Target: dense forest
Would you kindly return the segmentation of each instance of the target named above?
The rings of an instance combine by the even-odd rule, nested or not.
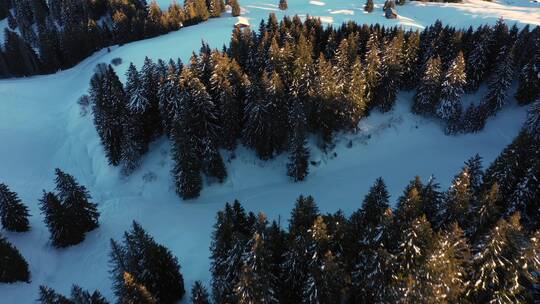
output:
[[[162,11],[154,0],[149,4],[144,0],[31,0],[0,0],[0,19],[8,18],[9,29],[5,29],[3,47],[0,47],[0,77],[26,76],[53,72],[73,66],[96,51],[108,46],[153,37],[219,16],[226,9],[223,0],[186,0],[182,6],[173,0],[167,11]]]
[[[137,168],[151,141],[164,134],[171,139],[174,167],[172,171],[178,193],[184,198],[198,197],[203,184],[203,174],[210,181],[222,182],[228,175],[219,149],[234,150],[239,141],[256,152],[261,159],[266,160],[286,151],[290,156],[287,172],[295,182],[305,179],[309,170],[309,150],[306,138],[313,133],[324,150],[331,150],[333,136],[338,132],[355,131],[359,121],[375,108],[385,113],[394,107],[399,90],[416,90],[412,112],[441,121],[447,134],[482,131],[488,117],[493,116],[509,102],[509,89],[517,77],[518,86],[515,97],[522,106],[540,98],[540,81],[538,72],[540,61],[540,28],[509,28],[501,19],[496,25],[460,30],[437,23],[420,32],[397,27],[363,26],[350,22],[338,28],[324,27],[318,19],[308,18],[303,22],[297,17],[285,17],[280,23],[272,13],[267,21],[262,21],[258,31],[234,29],[229,46],[220,51],[214,50],[204,43],[199,53],[193,54],[187,67],[179,60],[154,62],[147,58],[139,71],[132,63],[127,70],[126,83],[122,84],[111,66],[99,65],[90,83],[89,97],[83,96],[84,104],[92,104],[95,125],[111,165],[120,166],[126,175]],[[484,82],[488,89],[480,101],[466,105],[461,100],[464,93],[475,93]]]

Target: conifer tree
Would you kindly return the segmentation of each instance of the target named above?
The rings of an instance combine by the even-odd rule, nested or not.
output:
[[[494,115],[505,105],[507,96],[506,92],[512,83],[512,79],[514,74],[513,69],[513,64],[512,50],[509,50],[505,47],[503,47],[500,52],[498,57],[497,57],[495,70],[490,79],[488,84],[489,90],[487,94],[482,101],[481,110],[485,113],[484,116],[490,116]]]
[[[18,281],[29,282],[30,280],[30,274],[28,269],[28,265],[26,261],[15,246],[14,246],[6,239],[0,234],[0,279],[0,283],[13,283]]]
[[[466,71],[467,76],[466,77],[467,81],[466,88],[468,92],[472,92],[477,91],[482,81],[485,79],[488,67],[488,57],[490,44],[489,35],[491,33],[486,33],[485,31],[479,30],[481,32],[477,32],[477,38],[475,41],[474,47],[469,56],[467,63]]]
[[[191,291],[191,300],[193,304],[210,304],[209,295],[201,281],[195,281]]]
[[[136,282],[134,276],[127,272],[124,272],[123,276],[124,282],[124,288],[119,298],[119,303],[126,304],[156,304],[157,302],[145,286],[140,284]]]
[[[464,91],[464,87],[467,82],[465,71],[465,61],[462,53],[459,53],[452,63],[447,72],[441,88],[441,100],[437,110],[437,114],[439,117],[447,122],[447,132],[451,134],[456,133],[459,129],[459,123],[462,111],[461,96]]]
[[[238,0],[229,0],[229,5],[231,6],[232,10],[232,16],[235,17],[240,16],[241,12],[241,9]]]
[[[534,44],[536,49],[530,51],[535,51],[535,54],[529,57],[529,59],[525,65],[519,73],[519,79],[518,88],[515,95],[516,98],[520,104],[528,104],[534,101],[540,97],[540,55],[540,38],[537,38]]]
[[[28,209],[21,201],[16,193],[10,190],[6,184],[0,183],[0,218],[3,228],[9,231],[24,232],[29,230],[29,223],[28,218],[29,214]]]
[[[433,301],[433,290],[429,283],[429,271],[427,266],[427,262],[434,249],[436,238],[425,216],[421,216],[411,222],[410,226],[402,232],[396,257],[396,269],[393,275],[392,290],[393,294],[399,302],[410,303],[428,303]]]
[[[426,68],[421,80],[414,98],[414,102],[412,111],[415,113],[425,115],[434,115],[436,111],[440,96],[440,90],[442,79],[441,62],[439,56],[428,60],[426,64]]]
[[[180,101],[180,88],[177,74],[182,72],[178,71],[176,65],[170,64],[167,73],[166,78],[160,83],[158,93],[160,114],[164,130],[167,136],[171,137],[173,132],[175,123],[177,123],[179,118],[181,108]]]
[[[381,63],[381,59],[379,53],[379,39],[375,31],[373,31],[370,36],[366,46],[367,50],[365,56],[366,65],[365,69],[366,77],[366,98],[368,105],[369,109],[373,108],[374,104],[374,99],[375,91],[379,84],[381,75],[380,70]]]
[[[335,301],[339,301],[341,297],[340,291],[343,284],[343,275],[334,255],[329,249],[328,245],[330,241],[326,225],[322,217],[318,216],[309,232],[310,232],[307,250],[310,257],[307,279],[304,286],[303,293],[303,299],[302,303],[329,303]]]
[[[531,136],[537,140],[540,141],[540,97],[536,102],[531,105],[528,111],[528,114],[527,119],[524,125],[524,130]]]
[[[279,9],[282,10],[287,10],[288,8],[287,0],[279,0]]]
[[[239,304],[259,303],[263,304],[272,303],[278,303],[274,289],[275,279],[270,271],[269,256],[268,250],[262,237],[259,233],[255,232],[252,238],[247,245],[248,250],[244,257],[244,263],[239,281],[235,289],[236,296]]]
[[[455,177],[445,197],[444,201],[443,212],[444,212],[442,221],[443,225],[448,226],[456,222],[461,227],[468,229],[470,226],[470,220],[467,215],[472,206],[473,195],[474,195],[471,185],[471,179],[468,167],[466,167],[459,175]]]
[[[285,261],[283,265],[283,269],[285,274],[285,281],[286,287],[284,298],[290,303],[301,303],[304,298],[303,291],[306,285],[308,269],[309,269],[310,257],[306,251],[309,237],[309,231],[319,214],[319,210],[312,196],[305,197],[301,195],[297,200],[294,208],[291,213],[289,224],[289,247],[285,255]]]
[[[402,73],[401,54],[403,43],[402,37],[398,35],[391,40],[386,42],[384,48],[384,52],[382,58],[380,71],[381,75],[379,84],[376,88],[374,98],[375,105],[379,107],[382,112],[387,112],[391,110],[395,104],[397,92],[399,86]]]
[[[305,127],[301,124],[305,123],[305,118],[298,104],[295,110],[297,119],[294,122],[290,137],[289,150],[290,151],[289,162],[287,165],[287,174],[296,182],[304,180],[309,172],[309,160],[310,154],[305,135]]]
[[[367,0],[365,5],[364,6],[364,11],[369,12],[367,13],[371,13],[372,12],[374,8],[374,4],[373,0]]]
[[[468,275],[470,271],[471,254],[469,246],[462,230],[455,222],[450,229],[439,234],[433,251],[429,257],[427,263],[428,272],[430,273],[429,284],[431,288],[431,292],[436,303],[458,303],[464,299],[470,283]]]
[[[95,74],[91,80],[90,96],[92,97],[94,120],[95,125],[110,164],[114,166],[118,166],[122,158],[123,126],[123,121],[126,114],[126,99],[122,84],[111,66],[110,65],[102,71]]]
[[[120,299],[124,299],[126,294],[131,296],[126,299],[139,299],[138,297],[142,297],[148,300],[152,297],[155,298],[155,302],[160,302],[169,303],[177,301],[185,294],[183,277],[180,272],[180,266],[178,261],[166,247],[156,243],[152,237],[137,223],[133,221],[132,230],[124,232],[123,244],[119,244],[111,239],[111,245],[110,264],[112,268],[110,272],[114,283],[113,288],[116,296]],[[126,301],[125,303],[137,303],[136,300],[133,302]],[[128,280],[132,276],[133,280]],[[147,288],[147,292],[143,291]]]
[[[420,72],[421,60],[420,39],[420,35],[417,30],[416,32],[409,32],[405,43],[402,49],[402,56],[403,60],[402,64],[403,68],[403,74],[401,84],[401,88],[407,90],[413,89],[417,87],[421,76]]]
[[[39,297],[37,301],[42,304],[72,304],[72,303],[69,299],[64,296],[59,294],[51,288],[48,287],[43,285],[39,285]]]
[[[100,292],[96,290],[92,293],[82,289],[81,287],[77,285],[73,285],[71,291],[71,301],[75,304],[108,304],[109,302],[102,296]]]
[[[512,215],[508,220],[500,219],[492,230],[483,237],[477,249],[478,252],[473,259],[474,270],[471,291],[471,301],[478,302],[509,303],[528,302],[535,296],[531,294],[531,289],[525,287],[535,280],[531,273],[537,271],[540,267],[537,256],[532,259],[529,259],[535,255],[523,254],[535,246],[527,239],[522,230],[519,213]]]
[[[365,114],[367,104],[365,99],[366,81],[365,75],[359,58],[357,57],[353,63],[352,62],[350,79],[345,88],[345,100],[346,102],[344,108],[344,127],[347,129],[355,129],[357,126],[359,121]]]
[[[144,98],[140,100],[142,105],[143,101],[145,105],[143,113],[144,119],[144,134],[143,139],[147,144],[156,137],[162,134],[162,130],[161,119],[159,111],[158,84],[159,80],[156,66],[150,58],[146,57],[140,72],[140,87],[141,91],[140,95]]]

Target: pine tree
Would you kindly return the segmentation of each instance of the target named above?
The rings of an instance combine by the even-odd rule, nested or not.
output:
[[[144,285],[142,285],[136,282],[134,276],[127,272],[124,272],[123,276],[124,280],[124,288],[118,302],[124,304],[156,304],[157,302],[155,298],[151,294]]]
[[[403,64],[403,74],[401,84],[401,88],[406,90],[410,90],[416,88],[420,80],[420,65],[421,67],[420,58],[421,51],[420,48],[420,35],[417,31],[408,33],[407,39],[402,50]]]
[[[423,215],[411,222],[411,224],[402,232],[396,257],[396,269],[393,275],[392,291],[398,301],[405,303],[430,303],[434,292],[429,283],[429,272],[427,264],[428,260],[434,249],[436,239],[429,223]]]
[[[531,105],[528,111],[528,114],[527,119],[524,125],[524,130],[534,138],[539,141],[540,141],[540,97],[536,102]]]
[[[141,159],[148,149],[148,143],[146,135],[145,119],[150,106],[148,101],[142,93],[142,87],[138,72],[135,66],[131,63],[126,74],[127,79],[125,87],[125,91],[127,100],[126,119],[123,127],[124,137],[123,135],[122,152],[123,166],[122,170],[125,175],[128,175],[138,168]]]
[[[69,299],[64,296],[59,294],[51,288],[48,287],[43,285],[39,285],[39,297],[37,301],[42,304],[72,304],[72,303]]]
[[[161,119],[159,111],[158,85],[159,81],[156,65],[146,56],[140,72],[140,87],[141,91],[140,95],[142,96],[139,105],[144,105],[142,116],[144,116],[144,134],[143,139],[145,143],[149,143],[158,136],[162,134],[163,127],[161,123]]]
[[[455,222],[448,230],[440,233],[438,237],[432,253],[429,257],[427,263],[428,272],[430,272],[429,285],[432,289],[432,293],[436,303],[458,303],[463,300],[470,284],[469,279],[471,255],[469,246],[462,230]]]
[[[165,132],[170,138],[171,136],[176,122],[178,121],[181,107],[180,102],[180,90],[178,78],[178,74],[182,71],[178,71],[176,65],[170,64],[167,73],[166,78],[160,83],[158,92],[160,115],[162,119],[162,124]]]
[[[371,13],[372,12],[374,8],[374,4],[373,0],[367,0],[365,6],[364,5],[364,10],[369,13]]]
[[[110,64],[104,71],[94,74],[91,80],[90,96],[92,97],[94,119],[94,123],[99,136],[110,164],[114,166],[119,165],[122,157],[123,127],[123,123],[126,112],[126,99],[122,84]]]
[[[443,225],[448,227],[456,222],[461,227],[468,229],[470,226],[470,220],[467,215],[472,206],[474,193],[471,184],[471,179],[468,167],[466,167],[459,175],[455,177],[445,197],[444,201],[443,212],[444,212],[442,221]]]
[[[209,295],[201,281],[195,281],[191,291],[191,302],[194,304],[210,304]]]
[[[426,64],[426,68],[423,76],[418,86],[418,89],[414,98],[413,111],[414,113],[426,115],[434,115],[440,98],[440,90],[442,79],[441,62],[439,56],[428,60]]]
[[[289,224],[289,246],[285,256],[285,261],[282,266],[284,272],[286,288],[284,297],[288,303],[301,303],[304,298],[303,292],[307,279],[307,274],[309,269],[310,259],[307,249],[310,229],[320,213],[312,196],[306,197],[300,196],[297,200],[294,208],[291,213]]]
[[[374,98],[375,105],[379,107],[382,112],[387,112],[391,110],[395,104],[397,92],[399,86],[402,73],[401,55],[401,51],[403,44],[403,38],[398,35],[393,40],[385,42],[384,50],[382,58],[380,71],[381,75],[379,84],[376,88]]]
[[[28,269],[28,265],[26,261],[15,246],[14,246],[6,239],[0,234],[0,269],[3,271],[0,271],[0,283],[13,283],[18,281],[29,282],[30,280],[30,274]]]
[[[28,209],[21,201],[16,193],[11,191],[6,184],[0,183],[0,218],[3,228],[9,231],[24,232],[29,230],[29,223],[28,218],[29,214]]]
[[[282,10],[287,10],[288,8],[287,0],[279,0],[279,9]]]
[[[239,304],[262,303],[260,304],[274,303],[278,303],[274,288],[273,289],[275,279],[270,271],[269,257],[269,253],[262,236],[256,231],[252,238],[247,245],[248,251],[243,258],[244,263],[239,281],[235,289],[236,296]]]
[[[81,233],[83,233],[91,231],[97,228],[99,225],[98,219],[100,214],[97,210],[97,204],[90,202],[91,196],[84,186],[78,184],[78,183],[73,176],[64,172],[57,168],[55,170],[56,180],[55,178],[56,187],[55,189],[64,211],[65,220],[67,225],[72,225],[79,228]]]
[[[100,292],[96,290],[92,293],[82,289],[81,287],[77,285],[73,285],[71,291],[71,301],[75,304],[108,304],[109,302],[102,296]]]
[[[349,78],[348,84],[345,88],[345,100],[346,102],[344,106],[344,127],[347,129],[356,129],[359,121],[365,114],[367,103],[365,98],[366,82],[365,76],[359,57],[352,63],[350,79]]]
[[[238,0],[229,0],[229,5],[231,6],[232,10],[232,16],[235,17],[240,16],[241,12],[241,9]]]
[[[535,46],[535,54],[531,56],[529,53],[530,58],[525,65],[521,70],[519,74],[519,79],[518,88],[515,95],[516,98],[520,104],[528,104],[536,100],[540,95],[540,53],[540,38],[537,38],[534,44]]]
[[[329,303],[334,301],[338,301],[342,297],[341,292],[341,288],[343,284],[343,274],[336,258],[332,252],[328,248],[329,237],[326,225],[322,217],[318,216],[309,232],[310,232],[307,250],[310,258],[307,278],[303,290],[303,299],[302,303]]]
[[[461,96],[464,91],[464,87],[467,82],[465,71],[465,61],[462,53],[460,52],[456,58],[455,58],[447,72],[441,90],[441,100],[437,110],[437,114],[439,117],[447,122],[447,132],[451,134],[456,133],[459,129],[459,122],[462,110],[461,101]]]
[[[295,113],[299,113],[294,117],[299,117],[295,121],[290,140],[289,149],[290,153],[289,162],[287,165],[287,174],[295,181],[303,181],[306,177],[309,171],[309,157],[310,153],[306,141],[304,128],[302,125],[302,121],[305,121],[305,118],[303,117],[300,109],[296,109]]]
[[[508,50],[507,48],[503,47],[496,61],[497,63],[495,70],[490,79],[488,84],[489,90],[487,94],[482,101],[480,107],[486,117],[495,115],[500,110],[501,110],[506,103],[507,95],[506,93],[512,82],[514,73],[513,70],[513,64],[512,50]]]
[[[166,247],[156,243],[152,237],[137,223],[133,222],[132,230],[124,232],[123,244],[119,244],[111,239],[111,245],[110,264],[112,268],[110,272],[114,283],[113,287],[116,296],[120,299],[124,299],[126,294],[131,295],[144,296],[145,299],[149,300],[148,294],[155,298],[155,302],[159,302],[170,303],[178,300],[185,294],[183,277],[180,272],[180,266],[178,261]],[[126,280],[126,273],[132,276],[133,280]],[[138,303],[136,300],[130,301],[126,299],[125,303]],[[145,287],[148,291],[144,292]]]
[[[533,296],[529,288],[524,288],[535,279],[530,273],[538,270],[540,266],[537,256],[524,253],[534,248],[534,244],[527,239],[522,230],[519,213],[512,216],[507,220],[501,218],[492,230],[484,236],[477,248],[477,253],[473,260],[474,270],[471,291],[471,300],[477,302],[508,303],[530,302]]]
[[[365,56],[366,65],[365,69],[366,77],[366,98],[368,105],[369,109],[373,108],[374,104],[374,99],[375,91],[379,84],[381,75],[380,69],[381,67],[381,59],[379,53],[379,39],[375,31],[373,31],[370,36],[366,46],[367,50]]]
[[[490,39],[487,37],[491,34],[484,30],[480,29],[477,30],[475,42],[474,47],[469,56],[467,61],[466,74],[467,83],[466,88],[468,92],[472,92],[477,91],[481,83],[485,78],[487,73],[488,65],[488,58],[490,43]]]

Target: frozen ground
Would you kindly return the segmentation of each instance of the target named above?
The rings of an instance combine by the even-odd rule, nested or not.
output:
[[[215,214],[228,201],[238,198],[248,210],[265,212],[271,219],[279,219],[284,226],[298,194],[312,194],[323,212],[333,212],[340,208],[348,214],[357,208],[375,178],[382,176],[386,181],[394,201],[410,179],[419,174],[424,180],[434,174],[445,188],[467,157],[479,152],[488,164],[517,134],[526,112],[513,103],[488,123],[486,130],[479,134],[450,137],[443,135],[438,124],[409,114],[411,93],[400,93],[395,111],[384,115],[375,113],[362,122],[360,134],[340,136],[336,149],[337,156],[325,155],[312,148],[313,159],[321,164],[310,168],[311,172],[306,182],[294,184],[285,175],[286,155],[269,162],[259,161],[252,152],[239,148],[235,159],[227,164],[229,176],[224,185],[206,185],[199,199],[185,202],[180,200],[173,191],[169,172],[171,165],[167,140],[161,140],[153,144],[140,169],[127,179],[119,177],[119,169],[108,167],[90,116],[81,117],[75,100],[87,90],[94,65],[120,56],[124,63],[115,69],[122,76],[131,60],[140,67],[146,54],[152,59],[178,57],[186,61],[203,39],[218,48],[228,40],[233,25],[238,20],[227,14],[223,17],[153,39],[128,44],[97,53],[72,69],[52,75],[0,81],[0,181],[7,183],[31,209],[31,232],[23,234],[3,233],[18,247],[30,264],[33,282],[0,286],[0,303],[33,303],[37,296],[39,284],[46,284],[66,294],[73,282],[87,289],[98,289],[109,299],[113,300],[107,265],[110,238],[119,238],[133,220],[139,221],[157,241],[169,247],[180,260],[187,288],[196,280],[210,281],[208,249]],[[505,19],[540,24],[540,4],[522,1],[505,4],[468,1],[464,5],[410,3],[397,9],[403,17],[397,21],[383,19],[380,9],[366,15],[361,9],[362,1],[331,0],[327,2],[303,0],[289,0],[289,10],[285,13],[319,16],[336,25],[346,20],[394,25],[400,23],[408,26],[423,27],[438,19],[459,26],[493,23],[502,15]],[[39,211],[38,200],[43,189],[52,189],[53,171],[56,166],[72,174],[90,190],[102,213],[100,228],[89,234],[84,243],[64,250],[53,249],[48,242],[49,235]],[[241,2],[246,16],[254,26],[270,12],[283,13],[275,10],[278,3],[248,0]],[[465,97],[471,100],[478,99],[480,95]],[[350,139],[353,143],[352,149],[346,147]]]

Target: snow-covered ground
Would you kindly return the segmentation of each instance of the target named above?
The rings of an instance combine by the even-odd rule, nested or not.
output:
[[[325,155],[313,147],[312,160],[321,164],[310,168],[310,174],[306,182],[294,184],[285,175],[286,155],[268,162],[259,161],[252,152],[239,147],[235,159],[227,163],[229,177],[223,185],[206,185],[199,200],[183,201],[174,193],[169,171],[171,167],[169,143],[163,139],[153,144],[141,168],[128,178],[121,178],[118,168],[108,167],[90,116],[81,117],[76,99],[86,91],[95,65],[120,56],[124,63],[115,68],[122,77],[131,61],[140,67],[146,55],[155,60],[159,58],[180,57],[186,62],[193,50],[198,50],[202,39],[218,49],[228,41],[233,25],[238,20],[227,14],[222,17],[163,36],[101,51],[69,70],[52,75],[0,81],[0,180],[16,191],[31,210],[31,232],[22,234],[3,233],[17,246],[30,264],[32,283],[0,284],[0,303],[33,303],[37,297],[39,284],[46,284],[66,294],[74,282],[86,289],[99,289],[108,299],[113,300],[107,265],[110,238],[119,238],[133,220],[140,222],[157,241],[169,247],[180,260],[187,287],[195,280],[210,281],[208,251],[215,214],[228,201],[238,198],[248,210],[265,212],[271,219],[279,219],[285,225],[297,195],[312,194],[323,212],[335,212],[339,207],[348,214],[357,208],[375,178],[382,176],[387,183],[393,200],[397,198],[410,179],[417,174],[425,180],[434,174],[445,188],[467,158],[477,153],[484,157],[486,164],[492,161],[517,133],[525,116],[525,110],[513,103],[488,122],[485,131],[475,135],[445,136],[437,123],[409,114],[412,93],[400,93],[395,111],[385,114],[375,113],[362,122],[360,134],[340,136],[335,151],[337,155]],[[298,14],[324,17],[327,22],[337,25],[346,20],[371,23],[398,24],[420,28],[440,19],[444,22],[463,27],[495,22],[501,15],[509,22],[540,24],[540,4],[514,0],[509,4],[467,0],[464,4],[440,4],[410,3],[398,8],[399,20],[385,20],[380,9],[382,1],[376,1],[378,8],[372,15],[362,12],[363,1],[339,0],[327,1],[289,0],[289,15]],[[53,171],[56,166],[72,174],[89,189],[99,206],[101,227],[89,234],[82,244],[63,250],[53,249],[48,242],[49,235],[39,211],[38,202],[43,189],[53,189]],[[246,18],[255,26],[271,12],[283,15],[277,8],[277,1],[243,0],[241,4]],[[480,98],[481,94],[465,97],[470,101]],[[165,8],[170,0],[159,0]],[[352,148],[346,147],[350,139],[353,143]]]

